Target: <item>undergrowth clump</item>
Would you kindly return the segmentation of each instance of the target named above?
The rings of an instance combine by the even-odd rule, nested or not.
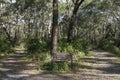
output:
[[[0,38],[0,52],[10,53],[14,52],[10,43],[6,38]]]
[[[75,40],[71,43],[65,43],[67,42],[63,39],[62,38],[59,42],[58,52],[59,50],[59,52],[63,52],[68,53],[68,52],[73,54],[74,57],[82,57],[86,56],[91,48],[89,42],[82,40],[79,39]]]
[[[2,37],[0,39],[0,59],[4,59],[2,58],[7,57],[8,54],[14,53],[13,46],[12,48],[11,44],[6,38]]]
[[[40,40],[37,38],[30,38],[26,40],[26,47],[28,54],[27,52],[26,58],[27,56],[30,60],[31,59],[36,62],[36,63],[38,67],[36,68],[40,69],[46,62],[50,61],[51,57],[49,49],[51,47],[47,45],[49,45],[49,41],[41,40]]]
[[[107,38],[109,39],[104,39],[99,42],[98,48],[100,48],[104,50],[108,51],[116,55],[116,56],[120,56],[120,40],[119,39],[115,39]]]
[[[26,47],[28,51],[27,56],[36,62],[38,66],[38,69],[48,70],[57,71],[70,71],[71,69],[71,63],[67,61],[54,62],[53,64],[52,59],[50,52],[50,41],[37,39],[38,38],[29,38],[31,39],[27,39],[26,42]],[[79,60],[80,57],[83,57],[88,53],[89,49],[89,43],[84,41],[84,42],[81,40],[76,40],[72,43],[65,43],[67,42],[63,39],[62,39],[60,40],[59,41],[58,52],[61,53],[72,53],[74,58],[76,61]]]
[[[42,69],[45,70],[57,72],[68,71],[72,70],[71,69],[71,63],[65,61],[63,62],[49,62],[44,64]]]

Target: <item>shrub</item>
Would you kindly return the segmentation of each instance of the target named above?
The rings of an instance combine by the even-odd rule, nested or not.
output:
[[[120,48],[120,39],[115,39],[114,42],[115,40],[114,45]]]
[[[50,61],[51,57],[49,49],[51,47],[47,46],[49,45],[49,41],[46,41],[40,40],[37,38],[30,38],[26,40],[26,47],[28,51],[28,52],[26,56],[36,62],[38,70],[39,69],[41,69],[45,63]]]
[[[76,47],[74,48],[85,53],[85,54],[89,54],[88,53],[91,48],[89,41],[77,39],[73,42],[73,46]]]
[[[12,47],[9,42],[8,42],[6,38],[0,38],[0,52],[5,52],[9,53],[13,52]]]
[[[49,52],[50,48],[50,43],[49,41],[41,40],[34,38],[30,39],[27,39],[26,48],[27,46],[29,56],[35,60],[38,60],[36,61],[38,65],[38,69],[44,69],[56,71],[67,71],[71,70],[71,68],[70,63],[65,61],[63,62],[56,62],[52,63],[51,60],[50,50]],[[85,53],[87,53],[89,49],[89,43],[82,40],[77,40],[71,43],[72,44],[65,43],[67,42],[63,39],[59,40],[59,42],[58,51],[60,52],[69,53],[67,52],[73,53],[73,57],[74,56],[76,60],[80,58],[81,57],[85,56]]]
[[[47,45],[49,45],[49,41],[40,40],[37,38],[30,38],[26,40],[26,47],[29,53],[37,53],[44,52],[48,52],[50,48],[51,47]]]
[[[120,42],[119,39],[105,39],[101,41],[100,42],[98,46],[98,48],[100,48],[107,51],[111,52],[116,55],[119,56],[120,56],[120,44],[119,46]]]
[[[70,44],[65,42],[65,40],[61,40],[59,43],[58,51],[63,52],[71,52],[76,53],[83,52],[87,54],[90,49],[90,45],[88,41],[85,41],[83,40],[78,39],[73,42],[71,43]]]
[[[56,71],[69,71],[70,69],[70,63],[66,62],[54,62],[53,65],[53,69],[51,70]]]
[[[28,39],[26,45],[27,49],[29,53],[39,52],[40,46],[40,44],[39,39],[35,38],[31,39]]]
[[[112,49],[111,48],[111,46],[114,45],[114,40],[112,39],[104,39],[100,41],[98,45],[98,48],[100,48],[104,50]]]
[[[48,70],[50,70],[51,72],[51,70],[55,72],[57,71],[61,71],[59,72],[64,71],[70,71],[71,69],[71,63],[67,62],[47,62],[49,63],[45,63],[43,66],[43,69]]]
[[[112,49],[110,51],[115,54],[115,55],[120,56],[120,48],[116,47],[117,46],[112,46]]]

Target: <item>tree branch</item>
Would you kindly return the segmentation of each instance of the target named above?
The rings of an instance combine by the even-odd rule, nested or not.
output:
[[[74,4],[75,6],[75,0],[72,0],[72,1]]]

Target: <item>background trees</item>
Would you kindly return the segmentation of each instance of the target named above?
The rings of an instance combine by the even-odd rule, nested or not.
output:
[[[94,47],[99,47],[111,49],[112,48],[108,47],[112,45],[115,48],[120,48],[119,44],[120,34],[120,1],[118,0],[52,0],[54,1],[48,0],[1,0],[0,3],[0,33],[1,45],[0,50],[3,46],[3,41],[5,44],[4,40],[7,41],[8,46],[9,45],[14,47],[19,46],[22,44],[27,45],[23,47],[30,50],[32,50],[31,47],[38,46],[36,50],[39,53],[50,53],[50,48],[52,53],[55,53],[56,51],[61,52],[69,52],[78,53],[83,52],[83,54],[87,52],[88,52],[88,50]],[[52,48],[48,47],[52,45]],[[31,54],[36,55],[33,52]],[[66,43],[69,42],[70,44]],[[59,4],[59,9],[58,7]],[[39,44],[41,45],[36,45]]]

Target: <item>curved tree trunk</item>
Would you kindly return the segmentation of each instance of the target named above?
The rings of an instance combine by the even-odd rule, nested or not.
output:
[[[72,15],[70,19],[69,26],[68,33],[67,37],[68,35],[67,42],[70,43],[71,43],[73,36],[74,23],[75,21],[76,15],[80,6],[84,1],[85,0],[76,0],[76,2],[74,1],[73,0],[74,4],[74,9]]]

